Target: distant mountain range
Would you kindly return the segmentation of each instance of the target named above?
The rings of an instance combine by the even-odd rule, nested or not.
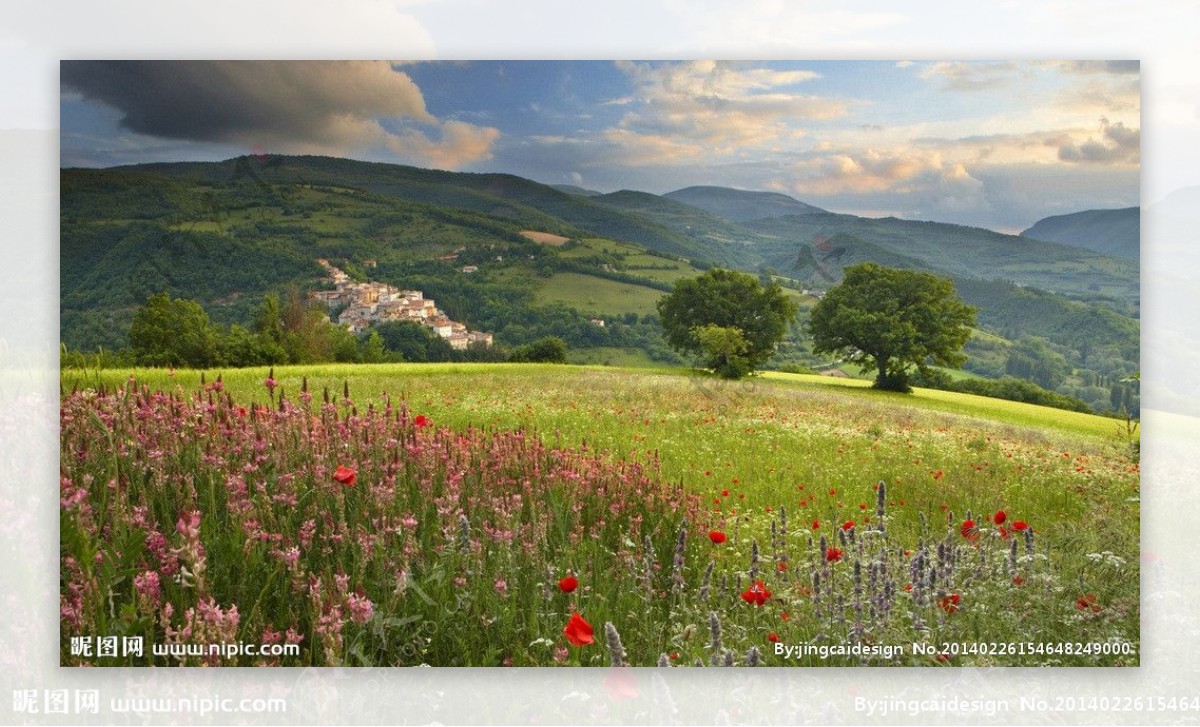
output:
[[[812,206],[780,193],[748,191],[709,186],[693,186],[665,194],[665,197],[687,204],[736,223],[742,223],[766,218],[783,217],[824,212],[825,210]]]
[[[1140,209],[1136,207],[1117,209],[1087,210],[1071,214],[1046,217],[1021,233],[1023,237],[1075,246],[1118,257],[1138,260],[1140,255]]]
[[[265,294],[290,287],[317,288],[322,274],[315,260],[325,257],[356,277],[424,291],[474,329],[495,331],[497,343],[521,344],[548,319],[535,306],[557,302],[578,312],[575,339],[599,346],[628,345],[602,341],[588,322],[592,317],[651,316],[657,299],[676,280],[715,265],[742,269],[780,281],[806,310],[821,291],[840,281],[844,267],[867,260],[952,277],[965,301],[980,308],[980,326],[996,335],[993,353],[1002,369],[1006,342],[1034,335],[1054,342],[1071,363],[1113,372],[1136,370],[1138,354],[1139,264],[1136,257],[1101,253],[1080,245],[1136,218],[1137,210],[1097,211],[1043,220],[1022,237],[961,225],[835,214],[782,194],[700,186],[660,195],[631,190],[604,194],[577,187],[553,187],[512,175],[456,173],[322,156],[239,157],[218,163],[162,163],[103,169],[65,169],[60,172],[62,341],[75,350],[122,346],[133,311],[156,291],[197,300],[221,323],[246,322]]]

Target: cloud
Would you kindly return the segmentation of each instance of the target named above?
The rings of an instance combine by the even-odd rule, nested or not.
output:
[[[706,153],[730,154],[742,149],[800,137],[804,134],[793,123],[798,120],[825,120],[845,116],[849,102],[796,93],[792,87],[820,77],[817,73],[805,70],[781,70],[710,61],[696,61],[661,65],[623,62],[617,64],[634,85],[633,92],[619,101],[629,109],[620,121],[616,130],[605,132],[610,138],[618,135],[627,142],[645,135],[649,143],[661,146],[669,140],[677,155],[682,147],[690,147]]]
[[[1127,75],[1092,76],[1086,83],[1073,84],[1063,89],[1057,100],[1059,107],[1068,111],[1085,113],[1093,118],[1097,113],[1110,114],[1123,114],[1129,117],[1136,118],[1140,109],[1140,77]]]
[[[1061,145],[1058,150],[1058,157],[1061,161],[1095,164],[1112,164],[1135,165],[1140,163],[1140,129],[1127,128],[1122,122],[1111,123],[1106,119],[1101,119],[1101,139],[1089,138],[1081,143],[1072,142]]]
[[[984,63],[942,61],[934,63],[920,71],[920,77],[929,80],[941,79],[944,90],[959,91],[980,91],[996,89],[1007,85],[1017,77],[1018,65],[1011,62]]]
[[[436,141],[419,131],[411,129],[389,136],[388,147],[402,155],[411,155],[425,159],[435,168],[456,169],[466,163],[492,158],[492,145],[501,136],[498,129],[487,127],[481,127],[459,121],[447,121],[441,125],[441,139]]]
[[[320,153],[345,155],[384,147],[403,157],[449,169],[489,157],[490,143],[498,136],[498,131],[457,121],[440,122],[427,111],[421,91],[409,76],[383,61],[318,62],[310,61],[253,62],[237,61],[105,61],[101,62],[64,62],[61,67],[62,85],[92,101],[101,102],[121,112],[120,126],[132,132],[158,138],[235,144],[291,153]]]
[[[941,154],[913,149],[882,150],[876,149],[854,150],[849,149],[815,154],[793,163],[789,169],[793,177],[790,187],[801,195],[834,195],[838,194],[887,192],[897,194],[909,194],[922,190],[958,190],[955,194],[969,193],[979,188],[979,183],[971,177],[962,163],[944,158]]]
[[[1077,60],[1075,61],[1066,61],[1052,62],[1055,66],[1065,73],[1086,75],[1099,74],[1133,75],[1140,74],[1140,61],[1134,60]]]

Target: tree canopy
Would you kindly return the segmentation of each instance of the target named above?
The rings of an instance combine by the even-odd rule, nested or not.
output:
[[[192,300],[174,299],[164,292],[150,297],[134,316],[129,333],[129,343],[138,364],[154,366],[183,366],[206,367],[215,364],[219,357],[219,333],[202,307]]]
[[[970,329],[975,323],[976,309],[958,300],[952,281],[927,273],[883,267],[873,263],[862,263],[845,269],[842,283],[831,288],[811,312],[809,331],[813,339],[815,353],[840,355],[846,360],[861,366],[863,372],[876,370],[875,388],[909,392],[909,377],[912,367],[927,375],[929,363],[952,367],[960,366],[967,360],[961,350],[970,335]]]
[[[666,340],[675,350],[700,356],[707,368],[726,378],[739,378],[758,368],[771,357],[798,310],[797,304],[786,296],[778,283],[764,285],[753,275],[714,267],[698,277],[678,280],[670,294],[659,300],[657,307]]]

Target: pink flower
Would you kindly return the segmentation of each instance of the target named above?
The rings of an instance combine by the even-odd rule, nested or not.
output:
[[[139,602],[144,604],[152,609],[157,608],[160,602],[161,596],[161,587],[159,574],[156,571],[148,570],[134,577],[134,585]]]
[[[363,624],[371,620],[373,616],[373,604],[371,600],[358,592],[349,594],[347,601],[347,605],[350,612],[350,616],[352,621],[358,624]]]

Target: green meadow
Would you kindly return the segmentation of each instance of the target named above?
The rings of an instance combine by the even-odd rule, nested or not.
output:
[[[605,366],[380,364],[275,367],[270,390],[267,369],[216,371],[119,370],[62,372],[63,395],[82,389],[112,392],[133,382],[149,391],[174,392],[181,402],[221,381],[215,406],[242,406],[267,423],[271,412],[298,406],[304,388],[316,409],[352,419],[395,406],[422,417],[438,432],[525,433],[555,450],[587,454],[612,463],[636,463],[690,504],[688,531],[678,537],[680,512],[637,521],[647,542],[578,543],[528,567],[526,576],[495,576],[497,588],[476,593],[492,610],[505,608],[499,582],[546,585],[545,567],[561,569],[573,547],[589,552],[593,578],[574,605],[585,617],[601,612],[620,629],[631,663],[651,665],[665,653],[671,665],[724,661],[819,665],[890,664],[1136,665],[1139,639],[1138,561],[1139,479],[1135,436],[1118,420],[963,394],[919,389],[909,395],[877,392],[861,381],[774,372],[733,383],[675,369],[622,369]],[[451,655],[450,645],[429,646],[417,663],[607,664],[604,653],[562,644],[566,609],[507,624],[515,650],[480,648],[478,660]],[[847,641],[932,644],[939,658],[908,653],[893,661],[859,658],[781,661],[770,653],[773,643],[841,643]],[[942,653],[950,641],[1029,643],[1029,653]],[[639,590],[639,563],[652,561],[687,587]],[[360,663],[407,663],[375,637],[373,655]],[[1034,650],[1033,642],[1095,644],[1088,653]],[[743,595],[758,578],[772,593],[758,608]],[[710,617],[723,620],[726,656],[712,644]],[[930,584],[913,586],[921,554],[930,561]],[[379,597],[375,608],[412,608],[411,599]],[[715,606],[701,580],[718,592],[718,576],[729,599]],[[639,624],[632,615],[650,607],[653,623]],[[542,650],[523,646],[540,638],[555,646]],[[339,664],[354,661],[326,649],[324,655]],[[367,594],[378,597],[380,584],[364,583]],[[709,542],[709,532],[720,532],[727,542]],[[683,548],[671,569],[671,547]],[[304,663],[330,663],[310,653]]]

